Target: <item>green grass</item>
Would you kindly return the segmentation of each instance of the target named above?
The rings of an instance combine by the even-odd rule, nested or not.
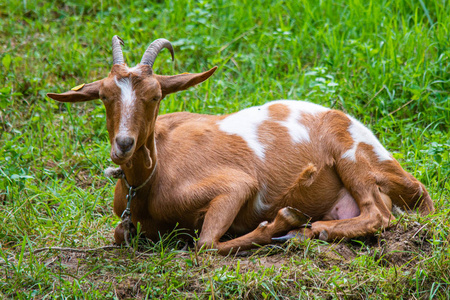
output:
[[[392,1],[192,1],[102,1],[10,1],[0,2],[0,221],[0,257],[12,261],[0,263],[0,298],[182,298],[303,298],[352,297],[447,298],[450,291],[449,215],[450,193],[450,66],[450,3],[446,0]],[[161,114],[179,111],[221,114],[277,99],[303,99],[346,111],[370,127],[404,167],[427,186],[438,211],[428,219],[413,215],[402,217],[397,228],[407,228],[418,222],[426,226],[425,242],[412,255],[411,261],[396,265],[387,259],[383,249],[363,238],[347,245],[358,255],[349,259],[330,258],[321,251],[329,245],[316,241],[293,243],[274,249],[264,249],[249,257],[223,258],[209,252],[198,254],[179,251],[172,236],[145,248],[156,255],[141,257],[126,250],[98,251],[79,254],[56,251],[31,252],[42,247],[93,248],[112,244],[112,229],[120,222],[112,213],[113,181],[104,178],[102,170],[111,165],[104,109],[99,101],[63,106],[45,97],[46,92],[62,92],[76,85],[104,78],[112,67],[111,38],[116,33],[125,41],[124,54],[129,65],[137,64],[150,41],[162,37],[169,39],[175,47],[175,64],[171,63],[169,52],[162,52],[156,61],[155,71],[160,74],[204,71],[216,64],[219,68],[212,78],[194,89],[167,97],[161,105]]]

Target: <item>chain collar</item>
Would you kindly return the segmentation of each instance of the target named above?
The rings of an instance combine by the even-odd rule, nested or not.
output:
[[[157,161],[155,161],[155,164],[153,169],[151,173],[144,183],[143,183],[137,187],[134,187],[129,184],[124,173],[123,172],[122,179],[123,181],[124,179],[125,184],[128,189],[128,193],[126,197],[127,201],[127,206],[123,213],[122,212],[121,218],[123,222],[126,217],[131,217],[131,211],[130,209],[131,205],[131,201],[135,196],[137,191],[144,187],[150,180],[153,176],[157,167]]]
[[[135,188],[129,184],[124,173],[122,173],[122,177],[121,177],[124,181],[126,185],[129,190],[133,190],[134,192],[144,187],[150,180],[153,176],[155,172],[157,165],[157,161],[155,161],[154,167],[151,173],[144,183],[143,183],[139,186]]]

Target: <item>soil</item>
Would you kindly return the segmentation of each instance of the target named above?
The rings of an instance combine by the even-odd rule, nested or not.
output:
[[[322,270],[331,269],[334,265],[343,268],[360,255],[371,255],[382,267],[400,266],[407,269],[414,269],[419,262],[432,254],[432,248],[429,241],[431,238],[426,225],[422,225],[416,222],[408,222],[408,224],[401,223],[375,235],[331,243],[315,243],[311,246],[306,255]],[[135,299],[144,297],[141,287],[142,283],[139,274],[129,274],[119,280],[113,272],[109,274],[103,270],[100,275],[92,271],[92,264],[99,263],[124,264],[131,263],[135,264],[147,259],[147,257],[130,255],[130,251],[126,249],[113,249],[113,250],[82,253],[67,251],[46,253],[44,263],[55,272],[61,271],[66,274],[71,274],[74,278],[80,277],[89,272],[89,278],[97,282],[97,286],[105,285],[106,290],[108,284],[114,286],[115,296],[120,299]],[[208,260],[208,271],[228,266],[232,268],[236,268],[236,262],[239,258],[241,273],[259,269],[263,267],[274,267],[278,269],[291,263],[291,258],[299,259],[298,255],[305,256],[305,242],[290,241],[286,244],[267,246],[252,252],[246,252],[235,256],[223,257],[218,255],[205,253],[198,255],[203,264]],[[189,288],[200,293],[205,286],[198,286],[199,281],[191,282],[187,277]],[[175,254],[174,258],[187,259],[193,257],[192,252]]]
[[[408,268],[413,268],[417,262],[430,255],[433,250],[429,241],[431,238],[428,233],[426,226],[415,222],[406,225],[399,225],[388,229],[377,235],[360,238],[345,242],[327,244],[329,245],[318,246],[322,253],[322,258],[327,259],[331,265],[333,261],[349,261],[362,254],[370,255],[374,255],[379,262],[385,266],[404,266]]]

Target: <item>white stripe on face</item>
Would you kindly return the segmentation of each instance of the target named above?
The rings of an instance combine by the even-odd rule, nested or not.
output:
[[[136,94],[132,86],[131,78],[129,77],[123,78],[118,81],[116,77],[114,78],[116,85],[121,89],[121,97],[122,107],[120,123],[119,128],[119,134],[121,133],[127,135],[128,131],[129,131],[127,126],[129,126],[135,107]]]

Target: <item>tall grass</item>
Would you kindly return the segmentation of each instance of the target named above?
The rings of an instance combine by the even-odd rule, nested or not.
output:
[[[418,298],[447,297],[449,290],[449,251],[450,103],[449,98],[450,6],[447,0],[387,1],[264,1],[118,1],[25,1],[12,0],[0,2],[0,149],[0,257],[11,262],[1,262],[0,298],[67,298],[175,297],[224,298],[238,297],[261,298],[334,297],[368,296]],[[96,252],[72,257],[52,252],[31,253],[41,247],[95,247],[112,244],[112,230],[120,220],[111,213],[114,182],[103,177],[102,170],[110,165],[104,108],[99,101],[70,106],[57,104],[44,96],[48,92],[61,92],[81,83],[93,81],[107,76],[112,62],[110,40],[115,33],[125,40],[124,55],[129,65],[137,64],[150,41],[160,37],[168,38],[175,45],[176,61],[171,63],[169,53],[161,52],[155,65],[155,71],[160,74],[199,72],[216,65],[220,68],[211,79],[194,89],[167,97],[162,104],[160,114],[181,111],[221,114],[277,99],[302,99],[344,110],[369,126],[403,166],[427,186],[436,204],[437,213],[430,218],[406,217],[400,223],[407,225],[418,220],[429,227],[432,256],[420,258],[417,266],[380,266],[380,257],[369,251],[342,265],[317,265],[321,243],[313,240],[276,253],[283,259],[274,266],[263,262],[266,256],[226,259],[206,252],[197,257],[191,252],[181,254],[164,245],[160,255],[140,258],[123,251],[111,253]]]

